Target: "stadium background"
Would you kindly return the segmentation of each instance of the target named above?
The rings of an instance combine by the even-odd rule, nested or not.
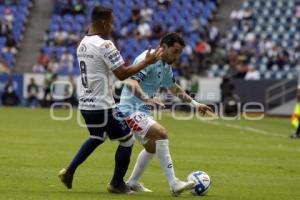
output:
[[[53,99],[48,95],[44,95],[46,90],[53,82],[62,80],[67,81],[76,88],[76,83],[79,73],[79,69],[76,57],[76,46],[87,30],[92,7],[99,4],[105,5],[113,8],[115,17],[114,24],[114,31],[112,39],[120,50],[127,63],[131,63],[136,56],[150,45],[155,48],[158,43],[159,38],[167,32],[174,31],[184,35],[187,45],[180,59],[175,65],[174,73],[177,81],[189,92],[194,94],[197,100],[205,102],[229,102],[225,99],[234,99],[242,103],[255,102],[262,103],[270,114],[283,115],[291,114],[295,101],[298,76],[300,69],[300,48],[299,44],[300,14],[300,4],[297,0],[281,1],[270,0],[266,1],[254,0],[242,1],[194,0],[184,1],[180,0],[168,1],[145,0],[139,1],[108,0],[92,1],[77,0],[71,1],[62,1],[2,0],[0,6],[1,19],[0,44],[1,53],[0,60],[0,89],[2,104],[9,104],[27,106],[50,106],[52,101],[65,101],[69,95],[76,101],[76,90],[72,91],[70,85],[61,83],[56,85],[56,92],[60,99]],[[29,90],[35,91],[36,87],[27,88],[32,77],[36,81],[38,92],[37,97],[39,102],[27,101]],[[4,100],[6,95],[5,88],[13,79],[12,88],[17,92],[12,102]],[[255,92],[249,93],[255,87]]]
[[[169,199],[169,194],[166,185],[162,178],[158,162],[154,162],[143,179],[155,193],[147,195],[139,194],[134,197],[114,196],[106,193],[105,188],[111,174],[114,146],[108,143],[79,170],[73,193],[66,191],[56,178],[56,173],[71,157],[87,134],[86,129],[78,127],[76,115],[71,116],[68,121],[57,121],[50,118],[49,109],[28,109],[19,107],[49,107],[54,102],[68,102],[76,106],[76,86],[79,73],[75,52],[77,43],[86,31],[91,8],[99,3],[114,8],[115,19],[113,39],[128,64],[149,45],[156,46],[160,37],[169,30],[181,33],[185,38],[187,45],[180,60],[175,65],[174,73],[178,82],[199,101],[210,103],[222,103],[230,105],[231,101],[245,104],[251,102],[262,103],[268,115],[290,116],[296,103],[296,96],[300,66],[300,1],[293,0],[135,0],[0,0],[0,106],[0,187],[1,199],[99,199],[99,194],[105,199]],[[174,120],[166,113],[160,122],[168,128],[172,142],[170,147],[173,154],[178,176],[184,178],[191,170],[205,170],[213,179],[213,186],[206,199],[277,199],[294,200],[300,198],[299,189],[299,141],[289,139],[289,135],[295,131],[288,118],[266,118],[258,121],[221,119],[216,121],[204,122],[194,118],[187,120]],[[55,115],[64,117],[76,111],[55,108]],[[130,170],[141,147],[136,145],[132,158]],[[44,93],[55,82],[53,93],[57,98]],[[29,92],[39,100],[28,101]],[[31,77],[37,84],[29,87]],[[123,83],[117,82],[117,94]],[[189,199],[194,197],[184,193],[183,198]],[[5,103],[18,108],[4,107]],[[235,112],[234,108],[229,106],[229,112]],[[166,96],[166,100],[177,101]]]

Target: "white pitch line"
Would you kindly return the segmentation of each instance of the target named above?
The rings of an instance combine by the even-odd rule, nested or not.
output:
[[[269,132],[264,130],[259,129],[247,126],[243,126],[235,125],[227,123],[222,123],[214,121],[201,121],[208,124],[216,125],[217,126],[221,126],[237,129],[247,131],[254,132],[262,135],[266,135],[280,137],[285,138],[288,136],[281,135],[283,134]]]

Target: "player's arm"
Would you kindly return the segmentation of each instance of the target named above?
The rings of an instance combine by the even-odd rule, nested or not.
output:
[[[185,103],[189,103],[198,109],[201,113],[205,114],[207,111],[212,112],[212,109],[208,106],[204,104],[198,103],[197,101],[193,100],[193,98],[188,95],[176,82],[175,85],[169,89],[173,95],[174,95],[181,99],[181,101]]]
[[[159,106],[164,107],[164,104],[157,98],[153,98],[151,99],[143,90],[140,85],[138,81],[131,78],[129,79],[128,79],[126,83],[126,87],[137,97],[140,99],[146,104],[158,105]]]
[[[145,68],[149,65],[156,63],[161,56],[162,52],[162,48],[158,48],[152,53],[151,54],[151,49],[149,48],[145,58],[144,60],[136,64],[131,65],[129,66],[125,66],[124,64],[114,70],[112,71],[119,80],[124,80],[140,71]]]

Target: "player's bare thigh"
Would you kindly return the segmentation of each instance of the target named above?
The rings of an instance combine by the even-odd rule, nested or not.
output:
[[[158,123],[156,123],[151,126],[146,135],[147,140],[148,139],[147,143],[143,145],[147,152],[151,153],[155,153],[156,151],[156,145],[155,141],[157,140],[161,140],[168,139],[167,130],[163,126]]]

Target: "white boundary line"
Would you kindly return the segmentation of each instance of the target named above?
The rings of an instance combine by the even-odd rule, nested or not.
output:
[[[215,121],[203,121],[201,122],[213,125],[226,127],[231,128],[247,131],[253,132],[256,133],[263,135],[273,136],[277,137],[288,138],[288,137],[278,133],[274,133],[259,129],[247,126],[233,125],[233,124],[217,122]]]
[[[263,130],[247,126],[234,125],[234,124],[227,123],[223,123],[213,120],[198,120],[204,123],[217,126],[221,126],[235,129],[247,131],[256,133],[262,135],[272,136],[284,138],[288,138],[288,136],[283,135],[279,133],[276,133]],[[164,113],[166,116],[170,117],[172,116],[168,114],[170,113]]]

